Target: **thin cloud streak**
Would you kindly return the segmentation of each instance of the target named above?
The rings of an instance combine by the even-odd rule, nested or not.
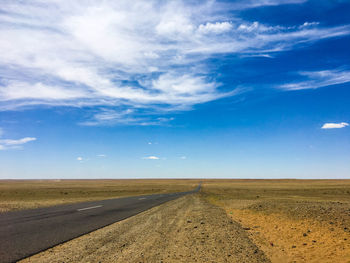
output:
[[[25,138],[17,139],[0,139],[0,150],[15,149],[21,149],[21,147],[22,145],[32,141],[34,141],[38,139],[34,137],[23,137]]]
[[[145,114],[141,115],[142,114],[135,114],[135,111],[130,109],[117,111],[118,110],[105,109],[101,109],[98,113],[94,114],[91,119],[80,123],[80,125],[87,126],[99,126],[122,125],[128,125],[147,126],[162,125],[166,125],[171,124],[169,123],[175,119],[172,117],[161,117],[150,115],[145,116]],[[140,115],[139,117],[135,117],[135,115]]]
[[[150,160],[159,160],[160,158],[156,156],[146,156],[148,157],[144,157],[141,159]]]
[[[350,70],[321,70],[323,71],[301,72],[297,73],[303,77],[307,78],[309,80],[292,83],[284,84],[278,87],[285,90],[293,90],[314,89],[334,85],[346,83],[350,82]]]

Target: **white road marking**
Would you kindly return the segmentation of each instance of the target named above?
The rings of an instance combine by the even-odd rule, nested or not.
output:
[[[80,211],[92,209],[102,207],[102,205],[97,205],[99,206],[94,206],[85,208],[77,209],[77,211]]]
[[[143,200],[147,198],[139,198],[139,200]]]

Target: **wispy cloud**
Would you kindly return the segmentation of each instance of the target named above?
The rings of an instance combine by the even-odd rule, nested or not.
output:
[[[16,139],[0,139],[0,150],[13,149],[20,149],[22,145],[32,141],[34,141],[37,139],[33,137],[24,137],[26,138]],[[0,135],[1,137],[1,133]]]
[[[175,118],[171,117],[161,117],[157,116],[152,113],[146,116],[146,114],[138,114],[137,113],[135,117],[135,111],[130,109],[124,110],[119,110],[108,109],[102,108],[96,113],[88,120],[80,123],[81,125],[88,126],[114,125],[138,125],[143,126],[162,125],[166,125],[170,123]]]
[[[347,126],[349,126],[349,124],[345,122],[340,122],[342,123],[326,123],[320,128],[323,129],[328,129],[343,128]]]
[[[255,8],[263,6],[273,6],[291,4],[300,4],[305,2],[308,0],[237,0],[239,1],[235,1],[232,5],[227,5],[227,8],[229,8],[233,10],[238,10],[242,9]]]
[[[2,139],[0,140],[0,144],[9,145],[9,146],[14,145],[19,145],[24,144],[31,141],[35,141],[37,139],[33,137],[26,137],[24,138],[15,140],[13,139]]]
[[[83,161],[83,158],[79,156],[79,157],[76,158],[77,161]]]
[[[144,157],[141,159],[152,160],[159,160],[160,158],[156,156],[146,156],[148,157]]]
[[[103,154],[98,154],[97,157],[99,157],[104,158],[108,156],[104,154]]]
[[[350,70],[323,70],[321,71],[317,71],[299,72],[299,75],[307,79],[307,80],[303,81],[285,84],[278,87],[286,90],[295,90],[310,89],[314,89],[322,87],[334,85],[350,82]]]
[[[78,107],[95,106],[93,117],[82,124],[88,125],[121,124],[133,124],[150,125],[163,123],[163,119],[142,117],[142,110],[152,110],[159,113],[191,109],[193,105],[207,102],[238,94],[234,87],[229,91],[222,90],[221,85],[206,65],[208,58],[222,54],[261,55],[269,57],[271,52],[281,52],[325,38],[344,36],[350,34],[350,26],[323,27],[315,22],[307,22],[301,25],[286,27],[246,21],[232,14],[231,9],[255,8],[260,6],[286,4],[298,4],[304,2],[300,0],[278,1],[267,0],[255,1],[240,1],[230,4],[212,1],[205,1],[195,4],[191,1],[121,1],[48,1],[39,0],[27,2],[13,0],[2,3],[2,9],[7,11],[0,13],[0,33],[2,37],[0,43],[0,110],[14,110],[25,107],[36,107],[41,105]],[[96,114],[96,108],[101,110]]]

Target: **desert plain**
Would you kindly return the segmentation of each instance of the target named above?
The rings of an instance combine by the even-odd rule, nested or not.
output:
[[[188,195],[153,208],[137,215],[59,245],[25,259],[21,262],[350,262],[350,180],[287,180],[191,179],[147,180],[0,180],[0,211],[4,213],[10,211],[94,200],[109,199],[119,197],[185,191],[193,189],[202,181],[202,186],[199,193]]]

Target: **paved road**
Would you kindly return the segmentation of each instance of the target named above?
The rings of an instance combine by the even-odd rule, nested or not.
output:
[[[61,243],[72,239],[113,223],[137,214],[148,209],[168,201],[173,200],[182,196],[199,191],[200,185],[193,191],[168,194],[161,194],[113,199],[81,203],[44,208],[11,212],[0,214],[0,259],[1,263],[14,262]]]

